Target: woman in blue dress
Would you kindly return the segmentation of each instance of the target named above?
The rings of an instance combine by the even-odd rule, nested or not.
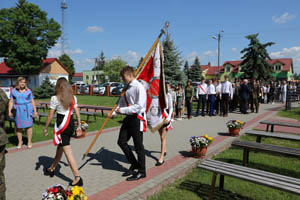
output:
[[[16,83],[16,87],[11,91],[9,105],[8,114],[10,118],[14,117],[15,121],[16,127],[16,132],[18,140],[18,144],[17,148],[19,149],[21,148],[23,143],[22,138],[22,129],[25,128],[26,130],[28,141],[27,147],[32,149],[32,135],[33,117],[37,117],[38,115],[36,109],[35,102],[33,98],[33,95],[30,89],[29,90],[26,83],[26,79],[23,77],[19,77]],[[15,116],[13,116],[12,112],[12,108],[16,108],[16,112]]]

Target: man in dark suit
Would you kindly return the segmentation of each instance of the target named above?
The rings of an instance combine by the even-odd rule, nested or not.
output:
[[[248,102],[249,96],[251,91],[248,85],[248,80],[246,79],[244,79],[243,82],[240,87],[240,96],[241,98],[242,108],[241,112],[244,114],[248,114],[247,109],[248,111]]]

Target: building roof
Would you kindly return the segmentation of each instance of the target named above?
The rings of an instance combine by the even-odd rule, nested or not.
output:
[[[218,66],[211,66],[206,73],[208,75],[216,75],[216,74],[218,71]]]
[[[76,73],[72,76],[75,77],[83,77],[83,73]]]
[[[280,62],[283,66],[282,72],[283,71],[289,71],[290,69],[290,67],[292,67],[292,71],[293,71],[293,67],[292,58],[279,58],[281,59],[276,59],[268,60],[268,64],[269,63],[273,65],[277,62]]]
[[[44,68],[51,64],[55,61],[57,61],[70,75],[72,74],[60,61],[56,58],[48,58],[43,60],[43,66],[41,66],[40,71]],[[7,66],[5,62],[1,62],[3,63],[0,63],[0,74],[5,75],[5,74],[9,75],[10,74],[14,74],[13,70]]]

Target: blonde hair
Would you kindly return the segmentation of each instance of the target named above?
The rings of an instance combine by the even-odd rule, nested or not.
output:
[[[18,77],[16,83],[16,87],[15,88],[19,90],[20,88],[20,82],[24,80],[25,82],[25,90],[27,90],[28,89],[27,84],[27,82],[25,78],[23,77]]]
[[[56,83],[56,95],[59,101],[65,110],[71,107],[73,99],[74,98],[72,88],[70,84],[68,82],[66,78],[62,77],[58,79]]]

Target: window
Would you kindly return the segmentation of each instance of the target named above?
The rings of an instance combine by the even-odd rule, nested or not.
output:
[[[280,71],[281,69],[281,65],[277,65],[279,64],[275,65],[275,69],[276,71]]]
[[[230,72],[231,67],[229,66],[226,67],[226,72]]]
[[[86,80],[90,79],[89,78],[88,74],[87,76],[86,74]]]

